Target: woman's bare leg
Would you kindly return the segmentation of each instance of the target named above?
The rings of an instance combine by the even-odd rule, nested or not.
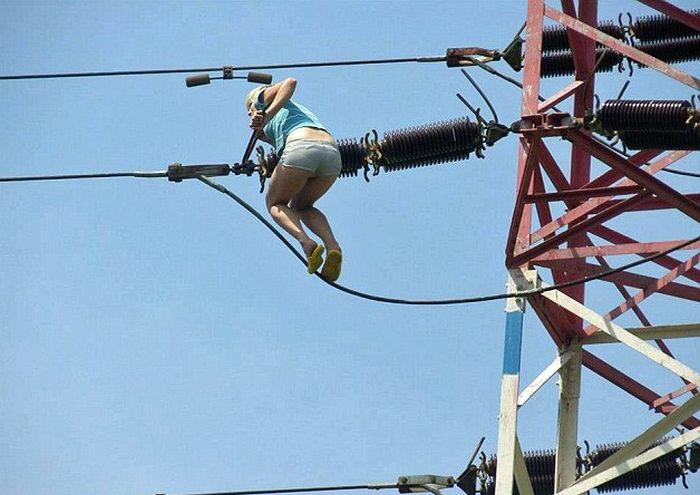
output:
[[[297,213],[303,223],[315,234],[323,241],[327,249],[340,251],[341,249],[338,242],[326,217],[320,210],[313,206],[316,201],[328,191],[335,181],[336,177],[331,176],[329,177],[317,177],[309,179],[303,187],[292,199],[290,205],[293,210]]]
[[[333,233],[329,223],[325,215],[315,207],[308,207],[297,211],[302,222],[315,234],[321,239],[328,250],[341,250],[338,242]]]
[[[306,171],[280,165],[276,167],[272,175],[266,199],[267,208],[273,218],[278,225],[300,242],[307,257],[311,254],[317,243],[307,235],[302,226],[298,213],[288,206],[291,199],[304,188],[312,174]]]

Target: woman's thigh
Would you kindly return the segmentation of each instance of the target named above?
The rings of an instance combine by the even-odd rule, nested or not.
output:
[[[282,204],[287,205],[293,197],[302,190],[313,174],[310,172],[303,170],[280,165],[275,168],[271,177],[270,183],[266,198],[267,207],[277,204]]]
[[[315,202],[325,194],[335,182],[337,178],[336,176],[323,176],[319,177],[310,178],[297,194],[292,197],[290,207],[297,209],[302,209],[313,206]]]

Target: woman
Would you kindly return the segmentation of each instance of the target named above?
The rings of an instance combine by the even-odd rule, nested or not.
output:
[[[300,242],[308,261],[308,273],[312,274],[322,265],[321,275],[329,281],[336,281],[340,274],[342,259],[341,249],[324,214],[314,206],[315,202],[325,194],[334,183],[341,171],[341,157],[336,142],[316,116],[305,107],[291,100],[297,81],[289,78],[275,85],[258,87],[249,93],[245,103],[251,120],[250,127],[258,131],[258,137],[274,146],[280,159],[272,175],[266,198],[267,208],[274,220],[286,231]],[[310,238],[302,227],[302,222],[323,241],[323,246]],[[329,253],[323,264],[324,244]]]

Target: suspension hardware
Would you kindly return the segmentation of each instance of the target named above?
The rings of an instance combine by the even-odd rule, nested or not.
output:
[[[483,62],[487,62],[500,60],[502,57],[498,50],[491,50],[478,47],[466,47],[464,48],[448,48],[446,54],[446,62],[448,67],[460,67],[474,65],[467,57],[474,56],[484,57],[479,61]]]
[[[522,49],[524,41],[519,35],[503,50],[502,56],[504,61],[515,71],[520,71],[522,68],[522,64],[523,58]]]
[[[189,179],[196,178],[201,175],[206,176],[225,176],[231,174],[231,167],[227,164],[188,165],[183,165],[180,163],[174,163],[168,166],[167,173],[168,180],[172,182],[180,182],[184,179]]]
[[[373,176],[379,175],[380,166],[379,165],[383,158],[381,147],[376,129],[372,129],[371,131],[365,134],[361,141],[365,153],[364,176],[366,181],[369,182],[368,172],[371,165],[373,168]]]
[[[507,136],[511,132],[509,127],[499,123],[491,121],[486,127],[486,131],[484,143],[490,147],[494,145],[497,141]]]
[[[256,154],[258,158],[258,164],[257,171],[259,174],[260,186],[260,193],[263,193],[266,179],[271,177],[274,167],[270,162],[262,145],[256,148]]]
[[[251,160],[247,160],[246,162],[242,163],[236,163],[230,167],[231,171],[234,175],[242,175],[251,176],[255,172],[257,167],[255,163]]]

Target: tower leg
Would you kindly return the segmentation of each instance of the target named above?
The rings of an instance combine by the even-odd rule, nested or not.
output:
[[[523,319],[525,304],[524,299],[509,299],[507,304],[503,367],[500,401],[498,447],[497,451],[498,467],[496,477],[495,495],[512,495],[517,441],[516,432],[519,386],[523,324]],[[516,286],[509,277],[509,291],[513,290]]]
[[[569,353],[572,357],[560,370],[558,419],[557,428],[557,443],[555,467],[555,494],[573,484],[576,479],[577,441],[579,404],[581,377],[582,348],[580,343],[571,343],[568,348],[560,349],[560,354]]]

